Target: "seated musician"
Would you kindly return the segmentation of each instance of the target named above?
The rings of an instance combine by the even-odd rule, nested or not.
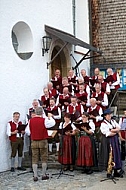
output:
[[[72,95],[72,87],[68,82],[68,78],[67,77],[63,77],[62,80],[62,86],[61,84],[59,91],[61,95],[63,93],[63,89],[64,87],[68,87],[70,95],[71,93]]]
[[[112,152],[112,158],[111,158],[114,163],[113,167],[114,171],[114,177],[123,177],[123,175],[124,171],[122,171],[121,166],[121,157],[119,143],[118,134],[120,130],[120,126],[119,125],[116,121],[112,119],[112,112],[110,109],[105,109],[102,116],[104,117],[103,123],[102,121],[100,129],[102,134],[101,139],[101,147],[99,153],[99,166],[100,170],[107,170],[107,177],[111,176],[112,172],[111,170],[111,166],[110,165],[113,163],[108,163],[109,159],[109,154],[111,150]],[[107,169],[107,168],[109,167],[109,169]],[[111,149],[112,147],[112,151]]]
[[[94,143],[93,138],[93,134],[95,129],[95,125],[92,120],[89,120],[89,116],[87,112],[84,112],[82,115],[82,122],[80,123],[75,124],[75,125],[79,131],[78,132],[79,139],[78,140],[77,156],[77,160],[76,162],[77,166],[82,166],[83,168],[83,173],[90,174],[93,172],[91,167],[94,165],[93,160],[96,160],[94,159],[93,158],[93,154],[94,156],[92,142]],[[96,153],[96,150],[95,151]]]
[[[87,110],[87,106],[91,105],[89,104],[89,100],[90,100],[88,95],[84,90],[84,86],[85,85],[81,84],[79,86],[79,92],[75,94],[78,100],[78,102],[82,104],[84,108],[85,112]]]
[[[52,77],[51,82],[53,83],[53,87],[57,90],[59,91],[60,86],[62,83],[62,79],[61,74],[59,69],[56,69],[55,71],[55,75],[56,76]]]
[[[101,121],[103,120],[103,116],[102,118],[103,111],[102,109],[98,104],[97,106],[96,99],[95,98],[91,98],[90,101],[90,106],[87,110],[88,114],[90,115],[90,119],[92,119],[95,124],[95,129],[96,141],[98,141],[99,143],[100,139],[100,128],[99,130],[101,123]]]
[[[48,107],[49,105],[49,98],[51,98],[51,94],[50,96],[49,91],[47,87],[46,87],[43,89],[44,95],[41,96],[41,100],[43,109]]]
[[[68,73],[67,79],[68,77],[68,82],[71,86],[73,91],[74,90],[76,89],[78,77],[75,75],[73,70],[71,68]]]
[[[66,109],[69,104],[70,100],[70,96],[69,92],[68,87],[64,87],[63,90],[63,94],[59,94],[57,98],[56,104],[59,108],[60,106],[60,109],[66,111]]]
[[[71,114],[71,119],[72,121],[81,120],[81,116],[84,111],[84,110],[83,106],[79,103],[77,101],[77,97],[76,96],[72,96],[71,98],[71,102],[67,107],[67,111],[66,112]]]
[[[101,91],[107,94],[108,96],[110,93],[110,87],[108,83],[106,82],[105,81],[103,77],[103,75],[99,75],[98,78],[98,85],[99,83],[101,87]]]
[[[64,166],[63,170],[65,171],[69,169],[71,171],[75,170],[74,169],[76,154],[76,145],[75,140],[76,128],[73,124],[72,122],[71,124],[71,115],[68,113],[67,112],[64,116],[64,123],[61,122],[59,127],[60,131],[59,130],[60,142],[60,149],[58,159],[59,162],[64,165]]]
[[[61,112],[60,108],[56,106],[55,102],[55,98],[50,98],[49,103],[49,107],[46,107],[48,108],[44,110],[45,113],[47,117],[48,113],[51,113],[53,118],[54,119],[56,123],[55,126],[54,125],[51,129],[50,127],[51,130],[55,130],[59,128],[59,126],[61,118]],[[56,144],[56,150],[58,153],[59,149],[59,139],[57,133],[54,138],[55,139],[50,139],[48,140],[49,146],[49,152],[52,153],[52,147],[53,143],[52,141],[54,140]]]
[[[54,88],[53,87],[53,83],[52,82],[48,82],[47,84],[48,92],[49,90],[49,95],[50,97],[54,97],[56,99],[58,95],[58,91]]]
[[[113,98],[113,97],[118,89],[119,87],[120,89],[120,78],[118,73],[116,72],[112,72],[114,71],[110,68],[108,68],[107,71],[108,76],[106,77],[105,81],[109,84],[111,92],[108,98],[109,98],[109,103],[111,103],[111,102]],[[118,100],[116,95],[115,98],[113,101],[112,106],[117,106],[117,102]]]
[[[122,167],[123,172],[124,170],[125,165],[126,151],[126,147],[125,149],[126,143],[126,109],[124,109],[124,116],[120,118],[119,122],[120,130],[119,135],[121,142],[121,155]]]
[[[91,97],[96,99],[96,104],[100,106],[103,110],[107,108],[108,104],[108,99],[107,94],[101,91],[101,87],[100,84],[97,83],[95,86],[95,92],[93,92]]]
[[[85,69],[81,69],[81,75],[84,80],[84,83],[89,85],[89,78],[91,77],[87,76],[86,71]]]

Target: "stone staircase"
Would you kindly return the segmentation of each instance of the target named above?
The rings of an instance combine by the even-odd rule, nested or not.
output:
[[[55,150],[52,150],[54,151],[50,154],[48,154],[48,168],[53,169],[60,169],[61,166],[59,162],[58,161],[58,156]],[[23,161],[22,162],[22,166],[26,168],[31,168],[31,155],[29,155],[29,152],[25,152],[24,155]],[[38,167],[41,168],[41,161],[39,161]]]

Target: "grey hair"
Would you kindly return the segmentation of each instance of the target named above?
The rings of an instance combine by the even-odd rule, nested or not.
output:
[[[36,115],[42,115],[43,114],[43,110],[42,107],[38,107],[38,109],[37,107],[35,111]]]

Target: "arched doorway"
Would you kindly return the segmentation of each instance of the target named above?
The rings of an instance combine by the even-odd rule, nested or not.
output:
[[[61,76],[64,77],[62,76],[67,76],[67,70],[68,72],[66,57],[64,53],[64,51],[61,51],[59,54],[54,60],[51,64],[51,79],[53,75],[54,77],[55,70],[58,69],[61,71]],[[54,47],[52,51],[51,60],[53,59],[53,58],[61,48],[62,47],[59,47],[58,45]]]

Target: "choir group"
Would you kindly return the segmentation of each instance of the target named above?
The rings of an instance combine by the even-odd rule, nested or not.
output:
[[[83,173],[90,174],[92,173],[94,168],[96,168],[100,171],[107,170],[110,151],[112,147],[112,159],[114,163],[113,169],[114,171],[114,176],[118,177],[122,177],[124,172],[125,159],[126,123],[126,118],[125,116],[120,119],[119,124],[112,118],[112,112],[109,107],[110,103],[115,107],[117,103],[116,95],[114,100],[112,101],[114,95],[120,86],[120,80],[119,75],[110,68],[106,69],[108,75],[105,79],[100,73],[99,68],[95,68],[93,77],[86,76],[86,70],[82,69],[80,73],[81,77],[76,77],[73,70],[69,70],[67,77],[60,77],[60,70],[56,69],[54,77],[46,85],[43,90],[43,95],[38,99],[34,99],[32,103],[33,107],[29,109],[27,116],[28,126],[20,131],[16,126],[17,125],[21,127],[21,123],[19,123],[19,113],[15,112],[13,116],[14,122],[10,121],[7,127],[7,134],[10,138],[12,150],[11,159],[11,171],[14,171],[14,165],[16,153],[18,149],[19,164],[18,169],[22,170],[21,163],[23,146],[23,136],[25,132],[31,137],[32,160],[32,165],[34,173],[34,181],[38,181],[37,172],[38,152],[34,151],[36,147],[42,150],[41,154],[43,158],[44,162],[42,161],[43,174],[42,179],[49,179],[46,174],[47,162],[47,150],[50,155],[53,151],[54,141],[56,148],[56,153],[58,156],[58,160],[63,166],[64,171],[68,170],[73,171],[75,166],[82,167]],[[43,140],[46,144],[46,149],[43,149],[43,145],[36,144],[36,141],[40,141]],[[46,131],[41,134],[41,129],[40,125],[42,125],[46,128],[47,132]],[[121,150],[120,152],[119,139],[121,142]],[[21,144],[22,144],[19,149],[18,144]],[[16,139],[18,139],[18,143]],[[48,144],[48,151],[47,149]]]

